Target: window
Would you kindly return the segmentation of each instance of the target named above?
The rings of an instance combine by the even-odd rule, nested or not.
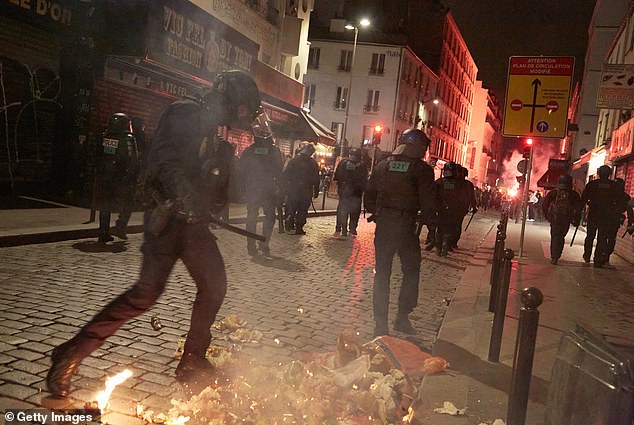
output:
[[[313,107],[315,103],[316,85],[314,84],[308,84],[305,86],[304,101],[304,107],[308,109],[309,110]]]
[[[363,138],[363,144],[366,145],[371,144],[372,142],[374,131],[374,126],[363,126],[363,134],[362,132]]]
[[[331,130],[335,135],[337,144],[340,144],[342,139],[343,139],[343,126],[344,124],[340,122],[332,122],[331,125]]]
[[[367,101],[366,99],[366,104],[364,107],[364,111],[367,112],[378,112],[379,108],[379,98],[380,92],[377,90],[368,90]]]
[[[309,50],[308,64],[308,68],[311,69],[318,69],[319,67],[320,53],[320,48],[318,47],[311,47]]]
[[[351,71],[352,63],[352,51],[350,50],[341,50],[340,61],[338,68],[338,70],[342,71],[349,72]]]
[[[345,109],[347,104],[348,98],[347,100],[348,94],[348,88],[346,87],[341,87],[341,86],[337,88],[337,90],[335,104],[335,108],[338,109]]]
[[[373,53],[372,58],[370,70],[370,74],[375,74],[382,75],[384,74],[385,54],[383,54]]]

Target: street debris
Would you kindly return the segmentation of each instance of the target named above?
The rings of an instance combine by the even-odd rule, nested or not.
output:
[[[457,416],[464,415],[467,408],[459,409],[451,402],[449,401],[444,401],[443,406],[439,408],[435,408],[434,411],[435,413],[452,415],[453,416]]]
[[[213,382],[188,400],[171,400],[172,408],[166,413],[155,413],[138,406],[136,415],[148,423],[160,423],[164,425],[200,424],[211,425],[247,423],[261,424],[284,423],[356,425],[410,423],[414,417],[416,395],[423,374],[440,372],[449,365],[444,359],[430,356],[408,341],[388,336],[376,338],[364,345],[354,332],[342,332],[337,339],[335,351],[309,355],[305,359],[279,363],[274,366],[261,364],[241,351],[236,342],[230,347],[224,347],[222,338],[216,338],[207,351],[207,358],[217,369]],[[213,325],[229,337],[227,341],[237,340],[242,343],[254,341],[254,330],[245,329],[246,322],[234,314]],[[184,343],[182,339],[176,352],[181,354]],[[414,373],[410,377],[408,370]]]
[[[504,421],[505,420],[500,419],[496,419],[491,425],[506,425]],[[477,425],[490,425],[484,422],[481,422]]]
[[[151,326],[153,329],[153,330],[157,331],[161,330],[163,326],[160,320],[157,316],[152,316],[150,322]]]

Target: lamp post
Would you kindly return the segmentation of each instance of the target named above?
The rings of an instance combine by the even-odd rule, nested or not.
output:
[[[343,156],[344,152],[347,148],[347,135],[349,112],[351,96],[351,92],[353,77],[353,70],[355,58],[358,35],[359,30],[359,26],[365,27],[370,25],[370,21],[367,18],[361,19],[358,25],[348,24],[345,27],[345,29],[350,30],[354,30],[354,38],[349,77],[345,116],[343,130],[343,136],[341,142],[341,155]]]

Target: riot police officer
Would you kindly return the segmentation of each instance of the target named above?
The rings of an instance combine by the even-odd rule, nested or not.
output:
[[[71,379],[83,359],[97,349],[127,321],[143,313],[154,304],[163,291],[174,264],[180,259],[188,269],[197,287],[191,318],[191,325],[184,347],[184,354],[176,370],[177,380],[190,382],[197,377],[202,377],[212,368],[205,355],[211,339],[210,328],[223,301],[227,286],[225,268],[215,237],[209,230],[207,219],[210,209],[213,213],[223,206],[228,182],[224,172],[227,167],[219,167],[208,146],[219,125],[231,125],[245,127],[266,118],[262,113],[259,90],[251,77],[240,71],[225,71],[217,76],[210,91],[200,101],[182,100],[172,103],[161,116],[155,138],[148,154],[145,187],[153,202],[145,213],[144,228],[143,259],[139,279],[132,287],[111,302],[87,324],[69,341],[55,348],[52,354],[52,364],[47,376],[47,385],[53,396],[64,397],[69,394]]]
[[[391,269],[394,255],[398,253],[400,259],[403,275],[398,302],[398,311],[394,326],[395,330],[411,334],[417,333],[407,317],[417,305],[421,256],[419,237],[420,228],[434,210],[434,176],[432,167],[422,160],[430,143],[425,133],[418,129],[408,129],[403,132],[392,155],[377,164],[368,182],[364,199],[367,210],[374,215],[369,220],[374,219],[376,226],[374,242],[375,250],[375,273],[373,293],[373,305],[375,325],[374,336],[388,335],[388,313]]]
[[[283,174],[284,185],[287,198],[287,213],[286,226],[287,232],[295,228],[295,235],[305,235],[304,227],[312,199],[318,197],[320,180],[319,173],[319,166],[312,156],[316,150],[312,143],[304,143],[299,147],[296,157],[290,160]]]
[[[468,174],[468,168],[456,164],[457,172],[457,180],[458,190],[460,194],[461,201],[460,214],[461,218],[459,218],[455,231],[456,232],[454,238],[450,243],[449,250],[457,249],[457,244],[461,236],[464,219],[470,210],[472,214],[477,213],[477,204],[475,194],[475,188],[471,181],[467,180]]]
[[[590,262],[594,238],[596,235],[597,241],[594,256],[594,267],[602,267],[607,259],[608,241],[610,226],[614,218],[614,212],[617,208],[618,190],[614,181],[609,179],[612,172],[611,168],[606,165],[602,165],[597,171],[599,178],[588,182],[585,187],[581,197],[582,205],[588,204],[587,233],[584,244],[584,251],[583,258],[586,263]]]
[[[338,183],[337,188],[339,199],[337,210],[337,231],[341,231],[341,236],[347,236],[348,229],[352,235],[357,235],[357,230],[358,222],[361,211],[362,196],[367,177],[367,170],[361,159],[361,150],[358,148],[351,148],[347,159],[342,160],[339,164],[335,172],[334,179]]]
[[[115,113],[109,119],[107,129],[102,137],[101,144],[97,150],[98,180],[100,197],[99,230],[98,242],[106,243],[114,239],[110,234],[110,220],[113,209],[119,211],[116,227],[112,233],[122,239],[127,239],[126,232],[127,225],[131,216],[134,204],[134,190],[138,168],[138,153],[136,141],[132,134],[130,119],[124,113]]]
[[[438,207],[437,218],[437,233],[435,239],[438,256],[447,256],[449,251],[457,240],[458,234],[457,230],[460,226],[464,217],[465,191],[458,178],[460,164],[451,161],[444,164],[442,173],[442,177],[435,181],[435,194]]]
[[[558,187],[547,194],[543,202],[543,210],[546,217],[550,223],[551,231],[550,229],[551,239],[550,246],[551,264],[556,265],[562,253],[565,242],[565,237],[569,230],[570,224],[578,228],[580,222],[582,206],[580,197],[578,193],[572,189],[572,179],[570,175],[564,174],[559,177],[558,182]]]
[[[246,148],[240,158],[239,166],[241,181],[246,196],[247,214],[246,231],[255,232],[260,208],[262,208],[264,214],[263,229],[263,235],[268,239],[264,242],[260,242],[258,248],[265,256],[270,254],[269,242],[275,223],[275,218],[278,194],[277,189],[278,182],[283,170],[283,161],[281,151],[274,144],[272,138],[264,138],[255,136],[253,144]],[[258,250],[253,239],[247,238],[247,250],[250,255],[257,255]]]
[[[624,223],[627,217],[628,227],[632,226],[634,223],[634,212],[633,208],[629,206],[630,196],[625,191],[625,181],[621,178],[615,178],[614,180],[617,192],[616,204],[615,208],[611,211],[614,215],[608,233],[608,238],[606,254],[606,265],[610,264],[609,259],[615,248],[616,244],[616,240],[620,226]]]

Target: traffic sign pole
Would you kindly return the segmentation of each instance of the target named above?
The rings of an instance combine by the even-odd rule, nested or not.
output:
[[[528,168],[526,174],[526,179],[524,191],[523,210],[523,214],[520,239],[519,258],[522,258],[523,252],[525,229],[527,218],[528,201],[529,197],[528,194],[530,187],[531,176],[532,170],[533,148],[531,147],[529,160],[528,161]]]

